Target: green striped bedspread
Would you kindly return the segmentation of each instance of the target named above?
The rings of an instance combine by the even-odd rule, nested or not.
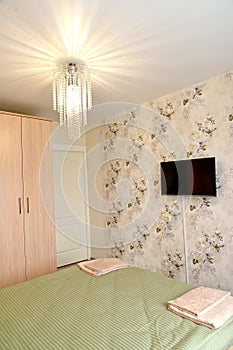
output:
[[[122,269],[99,277],[92,277],[75,266],[14,286],[0,290],[0,350],[7,350],[125,350],[167,350],[171,349],[184,350],[224,350],[233,344],[233,318],[227,321],[220,329],[214,330],[197,325],[174,314],[167,310],[166,305],[167,301],[176,297],[192,288],[180,282],[172,280],[153,272],[137,268]]]

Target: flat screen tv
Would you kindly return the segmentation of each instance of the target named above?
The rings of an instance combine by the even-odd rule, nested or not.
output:
[[[161,175],[161,195],[185,195],[208,196],[216,196],[216,178],[215,161],[215,157],[209,157],[207,158],[201,158],[169,161],[160,163]]]

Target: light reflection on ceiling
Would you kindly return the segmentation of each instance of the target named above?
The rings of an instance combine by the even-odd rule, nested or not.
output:
[[[0,82],[0,108],[17,112],[41,115],[56,118],[56,114],[52,110],[51,83],[56,62],[61,59],[75,57],[87,62],[90,68],[93,85],[94,104],[120,101],[142,103],[222,73],[232,69],[233,55],[232,41],[233,27],[231,16],[233,9],[233,2],[229,0],[212,0],[189,2],[182,0],[117,0],[0,0],[0,55],[1,61]]]

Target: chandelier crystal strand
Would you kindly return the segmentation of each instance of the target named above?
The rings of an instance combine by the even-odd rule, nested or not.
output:
[[[85,81],[83,81],[83,102],[82,100],[83,104],[83,112],[82,121],[83,125],[86,125],[87,123],[87,102],[88,102],[86,97],[87,95],[87,82]]]
[[[54,76],[53,87],[53,109],[59,113],[60,117],[60,124],[65,125],[68,129],[68,138],[74,138],[80,136],[80,127],[86,125],[87,125],[87,112],[91,109],[92,105],[91,87],[90,74],[87,65],[82,62],[78,62],[76,63],[63,63],[58,66]]]
[[[79,99],[78,97],[79,105],[77,113],[77,120],[79,125],[82,125],[82,113],[83,115],[82,104],[83,95],[82,84],[82,77],[81,74],[78,78],[79,94]]]

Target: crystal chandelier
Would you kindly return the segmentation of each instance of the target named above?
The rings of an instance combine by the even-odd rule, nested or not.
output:
[[[74,63],[62,63],[58,65],[54,76],[53,85],[53,109],[59,113],[60,117],[60,125],[65,125],[68,129],[68,138],[77,138],[80,133],[80,127],[87,125],[87,112],[91,109],[92,105],[91,83],[89,70],[86,64],[81,61]]]

